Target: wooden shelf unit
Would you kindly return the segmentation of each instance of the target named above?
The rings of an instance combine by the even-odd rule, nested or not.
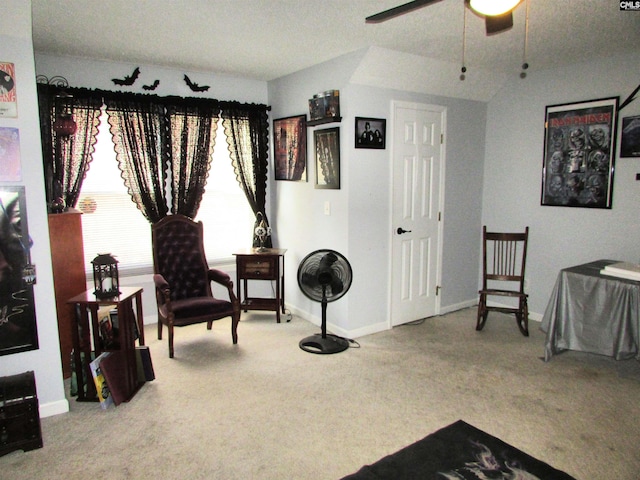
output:
[[[78,394],[77,401],[82,402],[95,402],[99,401],[89,364],[91,360],[91,353],[95,352],[96,359],[104,351],[99,333],[99,325],[98,310],[104,306],[114,306],[117,310],[119,331],[118,332],[120,350],[112,350],[116,354],[122,356],[122,367],[124,395],[127,401],[132,398],[144,382],[140,382],[138,378],[136,355],[136,339],[139,346],[144,346],[144,338],[142,302],[141,296],[144,289],[138,287],[120,287],[121,293],[118,297],[103,299],[98,299],[92,291],[87,290],[67,301],[76,311],[73,333],[74,359]]]

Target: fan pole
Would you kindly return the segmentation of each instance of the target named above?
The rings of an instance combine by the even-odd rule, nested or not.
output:
[[[321,326],[321,330],[322,338],[327,339],[326,317],[327,307],[328,302],[326,296],[326,285],[322,285],[322,290],[321,311],[322,317]]]
[[[306,352],[320,354],[331,354],[341,352],[349,348],[349,342],[344,338],[326,333],[326,314],[327,308],[326,285],[322,285],[322,292],[321,309],[322,313],[321,330],[321,335],[316,334],[305,338],[299,342],[299,347]]]

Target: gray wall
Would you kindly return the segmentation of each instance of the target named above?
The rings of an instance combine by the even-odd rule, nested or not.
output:
[[[213,74],[193,74],[196,82],[211,85],[210,97],[272,104],[271,119],[308,112],[307,99],[315,93],[330,89],[341,89],[343,189],[334,191],[314,190],[311,150],[308,158],[309,182],[269,182],[271,217],[277,245],[287,249],[287,301],[317,322],[320,308],[303,297],[294,279],[298,263],[311,249],[329,247],[344,252],[352,262],[356,275],[353,292],[330,307],[337,332],[365,334],[387,326],[390,228],[389,151],[357,151],[352,147],[354,116],[390,117],[392,99],[447,106],[448,131],[447,135],[443,262],[443,311],[476,302],[481,224],[510,229],[528,225],[532,228],[529,274],[532,313],[542,313],[559,268],[604,257],[640,262],[638,208],[640,159],[617,159],[612,210],[596,210],[539,206],[545,105],[620,95],[624,99],[639,82],[640,55],[596,60],[580,66],[540,72],[530,71],[526,80],[510,79],[503,85],[491,85],[481,94],[498,91],[487,103],[451,98],[460,92],[460,98],[474,99],[473,83],[444,85],[446,79],[435,69],[424,68],[425,62],[410,62],[425,74],[426,80],[410,82],[406,91],[381,80],[402,76],[406,63],[390,64],[388,51],[368,53],[363,65],[359,52],[269,83],[251,81]],[[131,72],[133,64],[110,64],[85,60],[37,57],[37,70],[33,62],[30,1],[26,0],[5,0],[0,21],[0,52],[4,61],[16,63],[19,119],[0,119],[0,125],[20,129],[23,181],[15,183],[26,186],[29,229],[34,242],[31,252],[38,274],[35,292],[40,350],[5,356],[0,363],[0,375],[35,370],[42,416],[68,411],[60,363],[44,191],[34,73],[65,76],[73,85],[110,89],[110,79]],[[141,65],[144,81],[162,80],[157,95],[191,95],[181,81],[183,72]],[[624,110],[621,116],[640,115],[639,99]],[[421,84],[442,96],[407,92],[421,88]],[[332,202],[332,215],[323,215],[324,201]]]
[[[28,229],[33,245],[30,250],[31,260],[36,265],[37,279],[34,290],[39,349],[0,357],[0,376],[15,374],[30,370],[35,372],[41,416],[52,415],[68,411],[69,405],[64,393],[60,355],[49,242],[49,237],[43,173],[39,123],[31,33],[31,15],[30,2],[23,0],[10,0],[3,3],[0,19],[0,57],[2,61],[14,63],[16,71],[16,83],[18,118],[0,118],[0,127],[19,128],[22,181],[9,184],[25,186]]]
[[[391,150],[367,150],[354,148],[354,120],[356,116],[386,118],[389,133],[393,100],[445,106],[447,110],[447,145],[446,152],[442,295],[441,310],[453,309],[473,303],[477,293],[478,258],[477,237],[481,216],[482,169],[487,103],[403,91],[358,84],[352,75],[360,66],[364,52],[356,52],[268,83],[273,118],[308,113],[308,100],[315,93],[332,89],[340,90],[342,122],[309,128],[307,156],[308,182],[274,182],[271,191],[278,246],[287,249],[287,301],[295,311],[315,323],[319,322],[320,306],[305,298],[294,281],[299,261],[308,253],[319,248],[337,249],[348,258],[354,270],[354,281],[350,293],[330,306],[328,323],[331,330],[339,334],[358,336],[389,328],[389,295],[391,227]],[[341,190],[314,190],[315,172],[313,130],[340,126],[341,142]],[[323,208],[326,201],[331,202],[331,216],[324,215]]]
[[[482,222],[492,229],[523,229],[526,225],[530,225],[530,247],[527,272],[532,316],[543,314],[559,270],[566,267],[603,258],[640,262],[640,223],[639,218],[640,182],[635,180],[636,173],[640,171],[640,158],[619,158],[619,147],[616,156],[612,206],[611,210],[547,206],[540,206],[542,160],[544,137],[545,106],[616,96],[620,96],[622,102],[640,83],[640,54],[602,59],[576,66],[539,72],[531,71],[525,80],[514,78],[505,85],[489,103],[484,174]],[[640,100],[636,100],[620,112],[619,127],[622,117],[640,115]]]

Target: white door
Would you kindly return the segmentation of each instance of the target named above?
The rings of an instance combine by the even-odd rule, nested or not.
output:
[[[392,157],[393,161],[392,226],[392,251],[391,322],[393,326],[439,314],[438,285],[440,277],[442,226],[441,215],[443,202],[445,108],[441,107],[401,102],[394,102]]]

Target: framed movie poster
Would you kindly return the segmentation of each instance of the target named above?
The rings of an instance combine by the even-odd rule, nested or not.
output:
[[[323,129],[314,131],[316,178],[315,188],[320,189],[340,189],[340,132],[338,126],[333,128]]]
[[[622,118],[621,145],[621,157],[640,157],[640,116],[633,116],[631,117],[626,117]]]
[[[616,135],[617,115],[619,96],[597,100],[550,106],[546,107],[544,153],[542,180],[541,204],[548,206],[566,206],[592,208],[611,208],[612,198]]]
[[[306,119],[306,115],[299,115],[290,117],[277,119],[273,121],[274,136],[275,180],[303,181],[307,180],[306,166],[307,162],[306,143],[307,134]]]
[[[386,137],[386,119],[355,117],[355,148],[380,149],[385,149]]]
[[[17,99],[15,73],[15,66],[13,63],[5,62],[0,62],[0,117],[16,118],[18,116],[17,109]]]
[[[25,194],[25,187],[9,187],[1,186],[0,191],[0,356],[30,350],[38,349],[38,342],[35,313],[33,287],[35,280],[35,270],[30,261],[30,253],[31,241],[28,233]]]

